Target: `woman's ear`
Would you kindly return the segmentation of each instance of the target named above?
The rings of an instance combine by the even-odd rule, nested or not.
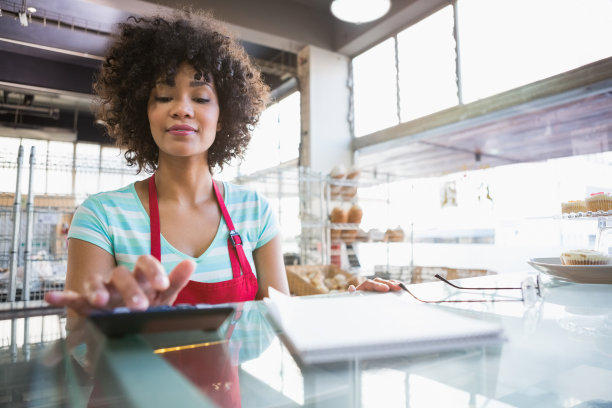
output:
[[[216,130],[218,133],[221,129],[222,130],[223,127],[221,122],[219,120],[217,124]]]

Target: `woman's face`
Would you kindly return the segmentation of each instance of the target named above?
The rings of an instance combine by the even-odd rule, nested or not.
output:
[[[216,132],[220,130],[218,96],[212,78],[208,82],[203,78],[195,80],[196,70],[188,64],[182,64],[177,71],[176,77],[169,81],[159,81],[150,94],[147,111],[150,127],[153,138],[159,149],[159,155],[160,159],[165,156],[180,157],[189,157],[198,156],[207,159],[207,152],[214,141]]]

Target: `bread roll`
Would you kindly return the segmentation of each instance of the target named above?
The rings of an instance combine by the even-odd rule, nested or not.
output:
[[[362,221],[362,217],[363,213],[361,208],[357,205],[353,205],[348,211],[347,220],[348,223],[353,223],[358,224]]]
[[[333,223],[344,223],[348,222],[348,212],[339,207],[334,207],[330,215],[330,221]]]
[[[344,210],[339,207],[335,207],[332,211],[330,215],[330,219],[331,223],[348,223],[348,212]],[[334,229],[332,228],[330,232],[332,241],[340,240],[342,230],[338,229]]]

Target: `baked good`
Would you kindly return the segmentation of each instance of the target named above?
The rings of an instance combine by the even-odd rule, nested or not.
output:
[[[330,215],[330,222],[334,224],[344,223],[348,223],[348,212],[339,207],[334,207]],[[333,240],[337,240],[341,238],[342,230],[332,228],[330,232],[331,238]]]
[[[585,249],[573,250],[566,251],[561,254],[561,258],[562,264],[567,265],[607,265],[612,261],[612,257],[611,257],[599,251]]]
[[[346,175],[346,168],[342,165],[336,165],[330,173],[330,178],[332,179],[330,185],[330,199],[336,199],[340,197],[342,189],[341,185],[334,184],[334,181],[341,181],[345,179]]]
[[[346,179],[352,185],[347,185],[343,186],[341,192],[343,200],[348,201],[352,200],[356,196],[357,190],[357,184],[360,174],[360,170],[354,169],[347,174]]]
[[[361,222],[363,213],[361,208],[357,205],[353,205],[348,212],[347,218],[347,222],[351,224],[358,224]],[[358,229],[349,229],[345,230],[342,230],[341,234],[341,238],[346,244],[354,242],[357,238],[359,231]]]
[[[349,209],[347,217],[347,222],[350,223],[358,224],[361,222],[363,213],[361,208],[357,205],[354,205]]]
[[[585,200],[586,207],[588,211],[596,212],[597,211],[605,211],[612,210],[612,196],[609,194],[600,192],[592,194],[588,197]]]
[[[584,212],[588,211],[584,200],[571,200],[567,202],[562,202],[561,205],[562,214],[575,213]]]
[[[349,244],[355,242],[358,234],[358,230],[356,229],[348,229],[346,230],[341,230],[341,240],[347,244]]]
[[[336,207],[332,209],[330,216],[330,221],[333,223],[347,223],[348,221],[348,212],[339,207]]]
[[[404,239],[405,234],[402,228],[398,226],[396,229],[387,229],[384,240],[390,242],[402,242]]]

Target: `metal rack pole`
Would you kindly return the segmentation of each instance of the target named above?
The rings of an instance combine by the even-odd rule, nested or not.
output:
[[[25,239],[24,262],[23,287],[22,300],[26,301],[30,300],[30,275],[32,263],[31,255],[32,247],[33,219],[34,208],[33,203],[33,198],[34,194],[33,189],[33,182],[34,168],[36,160],[35,158],[36,150],[35,146],[31,147],[29,163],[30,167],[29,177],[28,194],[26,209],[26,234]]]
[[[8,295],[8,302],[14,302],[16,298],[16,279],[18,264],[19,242],[19,238],[21,215],[21,175],[23,160],[24,149],[22,145],[20,145],[18,150],[15,197],[13,208],[13,236],[10,254],[10,265]]]

